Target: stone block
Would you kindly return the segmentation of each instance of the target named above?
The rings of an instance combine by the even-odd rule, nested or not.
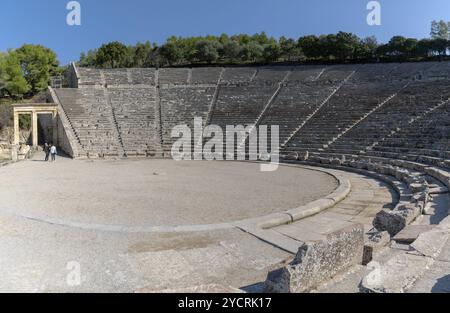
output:
[[[434,225],[408,225],[396,235],[393,239],[394,240],[399,243],[403,243],[410,244],[414,242],[422,233],[427,232],[431,230],[436,226]]]
[[[365,243],[364,249],[363,260],[363,265],[366,265],[372,261],[376,253],[377,253],[382,249],[388,245],[390,243],[391,237],[387,231],[381,231],[383,232],[378,232],[369,236],[369,240]]]
[[[342,160],[336,159],[332,159],[331,164],[331,165],[336,166],[340,166],[342,164],[341,161]]]
[[[326,240],[306,244],[301,247],[293,262],[287,266],[269,273],[265,285],[265,292],[272,293],[299,293],[308,292],[336,276],[336,275],[344,272],[351,267],[362,263],[364,244],[364,226],[360,224],[356,224],[345,228],[337,232],[328,235]]]
[[[414,205],[409,204],[407,205],[402,205],[398,207],[393,211],[383,210],[379,212],[376,216],[374,220],[373,225],[377,230],[382,231],[386,231],[392,236],[396,235],[403,229],[417,218],[421,213],[421,209]]]
[[[369,163],[367,166],[368,171],[370,171],[374,172],[376,168],[376,165],[372,163]]]

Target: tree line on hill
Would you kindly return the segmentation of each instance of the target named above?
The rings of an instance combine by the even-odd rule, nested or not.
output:
[[[379,44],[375,37],[360,38],[352,33],[342,32],[335,34],[317,36],[313,35],[302,37],[298,39],[282,37],[278,39],[267,36],[264,32],[250,36],[245,34],[230,36],[223,34],[219,36],[193,37],[171,37],[161,46],[149,42],[128,46],[116,41],[102,45],[99,49],[91,50],[86,53],[82,53],[78,64],[85,67],[110,68],[183,66],[194,65],[235,65],[272,64],[282,62],[332,62],[336,63],[357,62],[418,61],[445,57],[450,46],[449,29],[449,23],[433,21],[432,25],[431,38],[421,40],[399,36],[394,36],[387,44]]]
[[[173,66],[232,65],[274,64],[280,62],[304,63],[313,62],[331,62],[335,63],[360,62],[418,61],[445,57],[450,47],[450,23],[442,21],[433,21],[431,27],[431,38],[419,40],[395,35],[387,44],[379,44],[375,37],[360,38],[352,33],[343,32],[319,36],[310,35],[297,39],[282,37],[278,39],[267,36],[264,32],[253,35],[242,34],[231,36],[226,35],[198,37],[171,37],[161,46],[149,42],[128,46],[118,42],[107,43],[97,49],[81,54],[78,66],[105,68],[153,67]],[[51,77],[61,74],[65,69],[59,66],[56,54],[50,49],[40,45],[26,45],[0,54],[0,102],[7,100],[11,101],[33,96],[47,88]]]

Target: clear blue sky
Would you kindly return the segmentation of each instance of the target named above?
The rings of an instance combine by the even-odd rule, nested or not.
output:
[[[333,33],[341,30],[355,33],[362,37],[376,34],[380,42],[385,42],[391,37],[398,34],[409,37],[423,38],[429,36],[430,22],[434,19],[450,20],[450,0],[379,0],[382,7],[382,25],[369,27],[366,22],[368,0],[78,0],[82,6],[82,26],[70,27],[66,25],[66,6],[69,0],[1,0],[0,13],[0,51],[18,47],[24,43],[42,44],[55,50],[63,64],[78,59],[80,52],[97,47],[103,43],[116,40],[129,44],[148,40],[159,43],[164,42],[171,35],[184,36],[229,33],[227,34],[265,32],[269,35],[277,37],[284,35],[297,38],[306,34],[316,34]]]

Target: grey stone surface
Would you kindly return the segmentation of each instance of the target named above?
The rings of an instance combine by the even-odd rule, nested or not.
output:
[[[431,230],[436,226],[433,225],[408,225],[392,238],[394,240],[401,243],[408,243],[408,244],[412,243],[418,239],[420,235]]]
[[[331,234],[323,241],[313,243],[309,243],[302,246],[293,262],[286,267],[269,273],[268,277],[265,284],[265,291],[279,293],[297,293],[306,292],[353,266],[360,264],[362,261],[364,241],[364,227],[361,225],[353,225],[340,231]]]
[[[381,265],[375,262],[369,263],[368,267],[370,271],[364,278],[361,284],[361,288],[363,292],[380,293],[402,293],[412,286],[415,281],[420,277],[433,262],[432,258],[411,254],[406,252],[394,257],[387,262]]]
[[[120,229],[138,227],[172,227],[229,223],[285,211],[308,203],[333,192],[337,186],[336,180],[328,174],[301,168],[280,167],[277,171],[269,173],[260,173],[259,164],[239,162],[178,162],[170,160],[152,160],[88,161],[59,158],[55,164],[37,162],[44,159],[44,155],[36,155],[36,159],[1,168],[0,179],[0,211],[63,225],[83,225],[88,228]],[[166,173],[155,177],[154,172]],[[50,200],[46,201],[49,195],[53,195]]]
[[[370,263],[374,258],[377,253],[378,253],[389,244],[391,238],[388,232],[384,231],[385,232],[378,232],[369,236],[369,240],[365,242],[364,248],[363,265],[366,265]]]
[[[395,236],[403,229],[408,225],[415,220],[420,213],[420,209],[413,205],[403,205],[398,207],[393,211],[384,210],[377,214],[374,220],[373,224],[376,229],[380,231],[388,231],[391,236]]]

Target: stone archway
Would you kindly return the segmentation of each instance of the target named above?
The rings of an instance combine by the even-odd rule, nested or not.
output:
[[[52,124],[53,132],[52,130],[53,143],[58,144],[57,114],[58,114],[57,108],[57,104],[47,103],[28,103],[24,104],[17,104],[13,105],[14,113],[14,143],[16,146],[20,144],[19,116],[22,114],[27,114],[31,115],[32,133],[32,144],[33,148],[38,146],[38,115],[43,114],[48,114],[52,116]]]

